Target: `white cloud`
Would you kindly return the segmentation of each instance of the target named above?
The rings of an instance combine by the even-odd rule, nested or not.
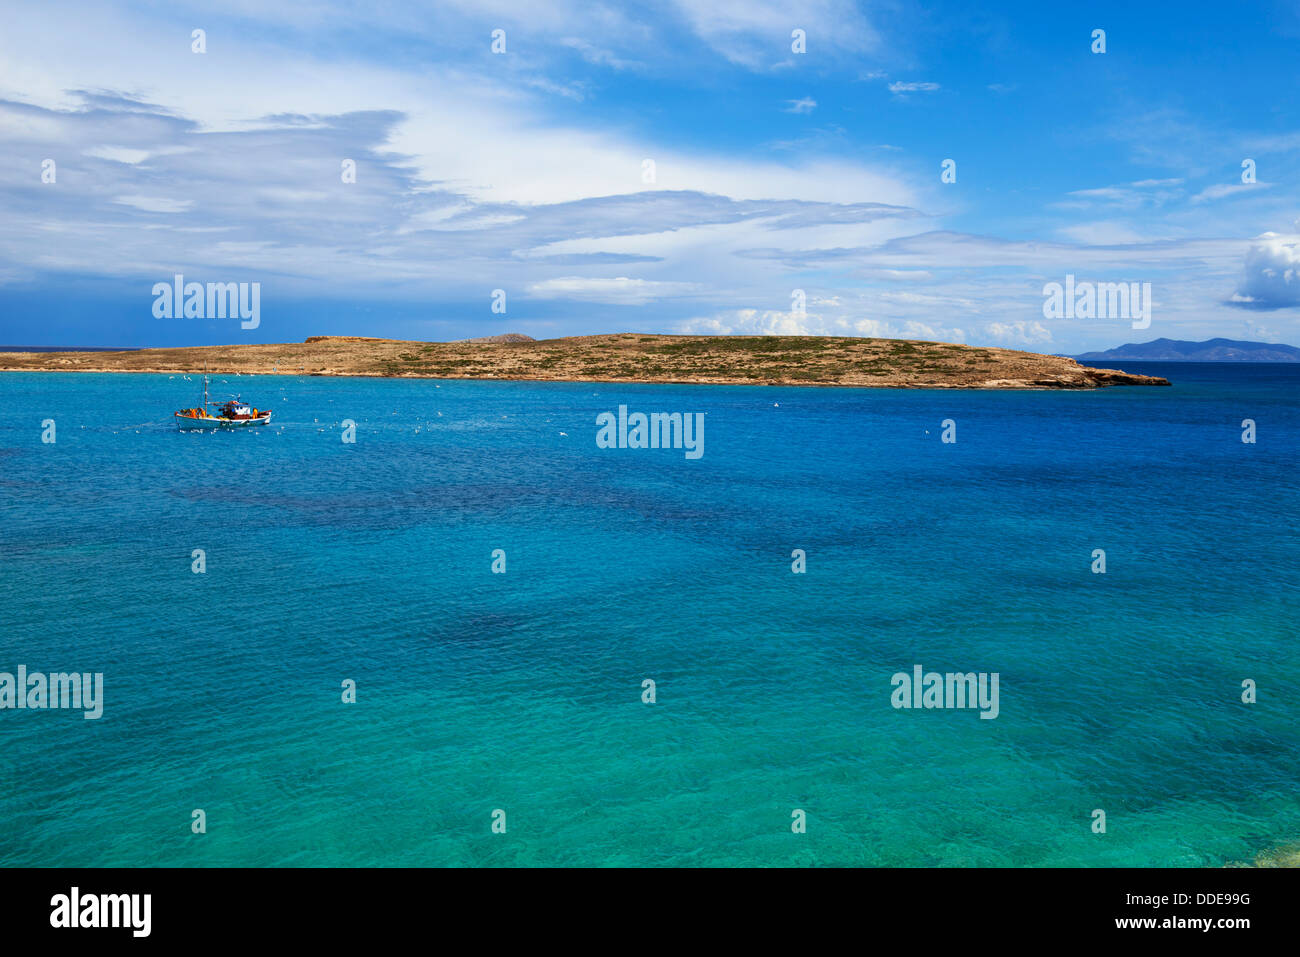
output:
[[[1183,198],[1184,192],[1180,187],[1184,181],[1180,178],[1146,179],[1124,184],[1074,190],[1067,194],[1071,199],[1054,203],[1055,208],[1066,209],[1086,209],[1098,203],[1132,210],[1147,206],[1160,206]]]
[[[431,120],[423,110],[401,124],[389,143],[394,152],[408,156],[424,178],[442,183],[480,201],[538,204],[624,194],[648,189],[701,191],[741,199],[797,199],[838,203],[879,202],[907,206],[915,205],[915,189],[895,173],[846,159],[796,159],[785,163],[730,154],[690,153],[649,142],[637,142],[611,131],[540,125],[530,114],[507,109],[479,116],[468,125],[461,116]],[[646,159],[654,163],[655,182],[647,185],[642,178]]]
[[[1103,187],[1097,188],[1075,190],[1070,192],[1069,195],[1087,199],[1117,200],[1125,198],[1131,195],[1131,191],[1120,187]]]
[[[1300,306],[1300,236],[1278,234],[1270,232],[1262,235],[1252,244],[1246,255],[1243,276],[1231,301],[1240,305],[1266,309]]]
[[[697,287],[692,283],[653,281],[623,277],[605,278],[564,277],[532,283],[527,288],[530,297],[542,299],[565,299],[619,305],[642,305],[664,298],[680,296],[694,291]]]
[[[101,146],[85,150],[85,155],[130,165],[137,165],[148,159],[151,154],[148,150],[109,146]]]
[[[931,271],[918,269],[913,270],[879,269],[868,274],[885,279],[907,281],[923,281],[933,279],[934,275]]]
[[[753,69],[766,69],[798,58],[791,51],[791,34],[794,29],[803,29],[807,37],[808,56],[845,56],[876,51],[882,41],[856,3],[846,0],[805,0],[794,10],[786,0],[674,0],[673,7],[697,36],[731,62]]]
[[[1144,242],[1147,238],[1125,224],[1109,221],[1100,221],[1074,224],[1060,229],[1060,234],[1075,242],[1091,245],[1109,245],[1134,244]]]
[[[816,108],[817,104],[815,100],[810,97],[804,97],[797,100],[786,100],[788,105],[783,111],[798,114],[809,114]]]
[[[1250,184],[1237,183],[1233,184],[1218,184],[1212,185],[1202,190],[1191,198],[1191,202],[1198,203],[1215,200],[1232,196],[1242,196],[1254,191],[1266,189],[1274,185],[1270,183],[1258,182]]]
[[[856,317],[848,311],[838,317],[813,312],[801,313],[749,308],[722,311],[706,317],[696,317],[680,323],[677,331],[683,334],[716,335],[799,335],[877,338],[896,338],[933,341],[961,342],[965,336],[962,330],[919,321],[897,321]]]
[[[193,201],[156,196],[134,195],[124,195],[114,198],[111,202],[136,208],[147,212],[164,213],[176,213],[185,212],[193,206]]]
[[[1015,321],[1013,322],[995,322],[986,324],[983,328],[986,335],[994,341],[1016,346],[1022,346],[1046,343],[1052,341],[1052,333],[1039,321]]]
[[[618,71],[633,69],[641,67],[641,63],[620,57],[609,50],[596,46],[585,40],[575,37],[565,37],[560,40],[560,44],[578,52],[584,60],[595,65],[606,66]]]
[[[896,81],[888,84],[888,89],[895,95],[916,92],[932,92],[940,89],[940,85],[932,82],[910,82]]]
[[[1240,240],[1192,239],[1175,242],[1151,242],[1119,247],[1081,245],[1060,242],[1018,241],[945,230],[934,230],[910,235],[901,235],[874,247],[853,248],[837,247],[805,248],[797,251],[763,250],[750,253],[764,259],[776,259],[793,268],[824,268],[847,262],[860,263],[868,269],[966,269],[990,267],[1079,272],[1084,269],[1106,267],[1155,269],[1193,266],[1202,274],[1210,268],[1221,270],[1239,265],[1243,244]]]
[[[750,309],[741,309],[720,313],[710,317],[693,318],[680,324],[679,331],[685,334],[720,335],[823,335],[828,333],[814,329],[820,324],[820,320],[808,314]]]

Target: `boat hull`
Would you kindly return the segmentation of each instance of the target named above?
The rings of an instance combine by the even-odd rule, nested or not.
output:
[[[267,412],[254,418],[244,419],[228,419],[216,417],[202,417],[173,415],[180,430],[190,430],[239,429],[265,425],[271,421],[271,413]]]

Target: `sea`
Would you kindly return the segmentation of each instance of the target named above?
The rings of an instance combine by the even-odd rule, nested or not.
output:
[[[1124,363],[1125,370],[1169,377],[1174,385],[1075,391],[960,391],[221,375],[211,388],[274,411],[271,425],[237,432],[179,432],[170,413],[201,401],[201,376],[0,372],[0,672],[102,674],[101,716],[73,707],[0,709],[0,866],[607,866],[1176,867],[1249,863],[1300,844],[1300,661],[1295,623],[1300,582],[1300,365]],[[702,449],[600,447],[597,417],[641,412],[700,415]],[[997,675],[997,707],[899,707],[898,677],[922,673]]]

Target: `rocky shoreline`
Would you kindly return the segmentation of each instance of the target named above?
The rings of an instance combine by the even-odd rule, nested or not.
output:
[[[742,384],[965,389],[1089,389],[1119,385],[1170,385],[1167,379],[1083,366],[1073,359],[1014,350],[908,340],[786,336],[684,336],[621,334],[537,340],[516,333],[458,342],[434,342],[316,335],[300,343],[231,345],[108,352],[0,353],[0,371],[35,371],[175,374],[208,371],[214,374],[270,374],[705,384]]]

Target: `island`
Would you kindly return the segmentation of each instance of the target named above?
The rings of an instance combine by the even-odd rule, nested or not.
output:
[[[163,373],[264,374],[707,384],[751,384],[906,388],[1009,389],[1086,389],[1118,385],[1170,385],[1165,378],[1087,367],[1070,358],[998,348],[925,341],[872,338],[801,336],[715,336],[623,333],[538,340],[518,333],[450,342],[432,342],[347,336],[311,336],[301,343],[229,345],[88,352],[0,352],[0,371]]]

